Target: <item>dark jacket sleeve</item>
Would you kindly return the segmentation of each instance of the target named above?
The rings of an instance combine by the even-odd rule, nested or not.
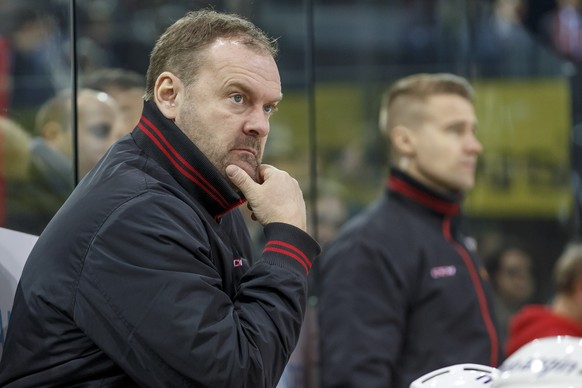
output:
[[[197,213],[174,197],[147,194],[134,199],[114,212],[100,229],[87,253],[76,294],[73,317],[81,329],[133,379],[144,387],[274,387],[297,341],[305,307],[307,277],[305,267],[288,253],[313,258],[318,252],[319,246],[303,231],[286,224],[267,225],[267,239],[292,248],[266,251],[263,258],[242,276],[237,294],[232,300],[223,290],[223,281],[212,258],[208,232]]]
[[[347,387],[386,388],[391,386],[393,372],[397,365],[406,323],[406,301],[404,283],[397,271],[391,266],[390,261],[382,258],[386,251],[370,240],[356,242],[351,239],[336,243],[319,261],[319,307],[321,379],[322,388]]]

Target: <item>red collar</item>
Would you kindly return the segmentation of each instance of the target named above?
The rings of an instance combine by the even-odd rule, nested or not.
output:
[[[444,197],[440,198],[435,194],[426,189],[421,187],[421,185],[412,181],[411,178],[406,176],[400,172],[394,173],[394,169],[393,172],[388,179],[387,184],[389,189],[399,193],[439,213],[446,215],[453,216],[459,213],[460,209],[459,201],[455,200],[449,200]]]

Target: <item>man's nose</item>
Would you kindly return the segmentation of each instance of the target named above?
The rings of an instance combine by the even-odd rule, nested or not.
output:
[[[267,136],[270,130],[269,115],[270,114],[266,113],[262,106],[251,109],[253,110],[250,113],[244,129],[245,133],[252,136],[263,137]]]
[[[468,139],[466,141],[466,149],[472,153],[479,154],[483,151],[483,147],[481,143],[475,135],[475,134],[472,133],[468,135]]]

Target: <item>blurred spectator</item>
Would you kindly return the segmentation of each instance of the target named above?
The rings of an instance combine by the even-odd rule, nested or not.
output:
[[[120,1],[100,0],[78,2],[79,36],[79,45],[81,68],[84,72],[88,73],[104,67],[111,67],[129,69],[145,74],[149,60],[149,53],[153,44],[157,38],[173,21],[178,19],[188,10],[207,6],[208,2],[185,0],[178,1],[174,0],[141,1],[127,0]],[[216,0],[211,3],[216,5]]]
[[[22,127],[8,118],[0,116],[0,170],[3,180],[12,178],[19,179],[27,178],[30,161],[28,146],[29,148],[30,137]]]
[[[14,194],[19,190],[20,185],[28,179],[30,160],[28,145],[30,140],[24,129],[14,122],[7,118],[0,116],[0,226],[14,228],[14,210],[17,214],[21,209],[15,209],[14,204],[11,200],[19,197]]]
[[[143,96],[145,92],[145,77],[137,72],[120,68],[105,68],[97,70],[85,77],[83,83],[84,87],[104,92],[113,97],[117,102],[119,107],[121,123],[117,127],[118,131],[112,131],[112,142],[113,142],[131,131],[137,124],[141,116],[143,105]]]
[[[71,117],[71,100],[69,95],[64,93],[50,99],[41,106],[36,117],[35,130],[36,135],[31,144],[31,152],[34,169],[37,174],[36,178],[47,187],[47,191],[60,199],[58,206],[63,202],[73,189],[72,146],[73,135],[69,132]]]
[[[76,128],[78,132],[78,166],[79,178],[84,177],[95,165],[104,154],[111,144],[110,140],[113,132],[119,131],[116,126],[119,125],[119,108],[117,102],[110,96],[106,93],[88,89],[82,89],[79,93],[77,98],[78,114],[78,120]]]
[[[507,332],[510,320],[513,315],[527,303],[531,301],[534,290],[533,261],[532,257],[525,249],[520,247],[516,244],[505,244],[490,254],[485,260],[485,265],[490,277],[490,280],[494,290],[493,297],[495,310],[499,325],[499,338],[504,344],[507,337]]]
[[[117,56],[118,52],[113,45],[114,39],[116,34],[114,16],[117,5],[116,1],[95,0],[89,1],[78,2],[79,6],[77,10],[78,28],[77,49],[79,69],[83,72],[89,73],[103,67],[120,65]]]
[[[22,110],[34,109],[54,95],[56,91],[66,86],[70,78],[70,73],[65,52],[66,46],[62,43],[66,40],[59,28],[58,10],[44,2],[23,0],[11,2],[3,11],[0,20],[3,28],[0,32],[6,35],[5,58],[10,58],[8,71],[10,79],[9,98],[9,108]]]
[[[344,185],[335,181],[328,180],[320,178],[317,183],[317,195],[316,208],[311,210],[316,210],[317,214],[317,231],[313,230],[313,234],[317,236],[317,239],[321,246],[324,247],[335,238],[336,234],[343,225],[350,215],[346,199],[347,195]]]
[[[527,3],[523,0],[495,0],[489,14],[481,19],[477,26],[473,50],[480,67],[480,73],[485,76],[524,76],[531,75],[535,70],[535,63],[531,60],[535,54],[536,46],[534,41],[524,26],[522,22],[527,12]]]
[[[74,176],[72,160],[73,156],[73,139],[72,106],[71,93],[63,92],[46,102],[40,109],[36,118],[36,137],[32,140],[31,151],[35,183],[41,187],[46,196],[52,199],[47,211],[50,215],[55,213],[73,189]],[[86,174],[104,154],[110,143],[111,134],[118,122],[118,110],[115,100],[106,93],[88,89],[80,90],[77,97],[78,109],[78,167],[80,179]]]
[[[42,206],[43,199],[31,184],[30,175],[31,164],[29,147],[30,138],[26,131],[17,123],[6,117],[0,117],[0,226],[11,229],[32,234],[39,234],[41,229],[39,225],[43,220],[43,214],[39,211]]]
[[[555,295],[550,305],[527,305],[515,315],[511,321],[506,351],[508,356],[524,345],[537,338],[562,335],[582,337],[582,242],[568,244],[554,266]]]
[[[551,41],[556,50],[570,60],[578,61],[582,60],[582,0],[556,0],[557,9],[549,15],[549,25],[547,26]]]
[[[401,17],[407,19],[407,29],[399,29],[400,34],[398,51],[402,55],[400,60],[405,62],[414,64],[421,63],[432,63],[436,62],[437,48],[436,40],[437,34],[437,26],[434,15],[434,9],[433,0],[421,0],[417,1],[412,1],[402,2],[401,6],[403,11]]]
[[[348,210],[345,202],[341,197],[333,193],[322,193],[322,195],[318,197],[317,204],[318,221],[317,230],[318,241],[322,247],[324,247],[333,240],[337,233],[348,217]]]

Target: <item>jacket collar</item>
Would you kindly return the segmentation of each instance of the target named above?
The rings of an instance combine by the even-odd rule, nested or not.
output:
[[[200,201],[214,219],[218,220],[222,215],[245,202],[244,197],[235,191],[221,174],[191,140],[170,120],[164,117],[158,109],[154,102],[145,102],[143,112],[139,122],[131,134],[140,148],[149,156],[157,162],[175,178],[186,190]]]
[[[387,181],[387,186],[390,191],[395,192],[438,213],[449,216],[454,216],[460,212],[460,203],[462,199],[462,194],[447,196],[437,192],[422,184],[400,170],[393,167],[390,170],[390,175]]]

